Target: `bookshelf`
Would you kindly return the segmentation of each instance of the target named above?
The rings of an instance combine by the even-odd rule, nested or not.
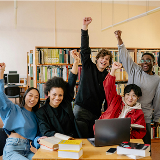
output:
[[[30,52],[27,52],[27,86],[29,87],[33,87],[33,50],[30,50]]]
[[[70,55],[70,50],[75,50],[80,53],[80,48],[78,47],[52,47],[40,46],[36,46],[35,48],[35,52],[34,54],[32,49],[30,52],[26,54],[29,55],[27,59],[27,65],[29,69],[27,69],[28,75],[27,80],[28,86],[33,86],[39,89],[43,90],[45,82],[49,79],[55,75],[56,76],[60,76],[64,78],[67,81],[70,69],[71,69],[73,62],[73,60]],[[128,51],[135,63],[139,62],[141,55],[146,52],[150,52],[154,54],[156,58],[156,61],[157,62],[158,53],[160,49],[156,48],[148,49],[150,48],[144,49],[146,48],[127,48]],[[123,68],[116,71],[116,80],[117,90],[118,94],[123,95],[123,91],[126,84],[127,84],[128,76],[125,70]],[[118,48],[110,47],[105,47],[106,48],[112,52],[113,58],[113,62],[116,61],[121,62],[118,51]],[[95,63],[96,56],[99,51],[104,47],[91,47],[91,58],[94,63]],[[78,79],[76,80],[81,80],[80,79],[80,74],[82,69],[81,62],[79,62]],[[160,75],[160,70],[156,63],[153,69],[156,71],[156,74]],[[41,101],[46,99],[44,95],[41,97]],[[29,58],[33,56],[33,63]],[[78,88],[76,85],[75,90],[77,93]],[[40,75],[43,71],[44,75],[40,77]],[[32,69],[33,67],[33,71],[32,73]],[[78,81],[77,81],[77,85],[78,85]]]

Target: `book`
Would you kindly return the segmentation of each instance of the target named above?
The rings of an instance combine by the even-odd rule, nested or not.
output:
[[[59,150],[75,150],[79,151],[82,147],[82,140],[62,140],[58,143],[59,145]]]
[[[79,151],[67,150],[58,150],[58,157],[61,158],[59,157],[63,158],[67,158],[78,159],[83,155],[83,151],[82,147]]]
[[[58,133],[57,133],[53,136],[42,139],[41,138],[39,144],[50,148],[58,148],[59,147],[58,143],[62,140],[66,140],[73,139],[72,137]]]
[[[43,149],[51,151],[57,150],[59,148],[51,148],[44,145],[40,145],[40,148]]]
[[[133,155],[147,157],[145,156],[150,156],[150,145],[148,144],[132,143],[130,142],[123,142],[118,146],[117,147],[117,154]]]
[[[131,127],[134,128],[146,128],[142,125],[136,124],[131,124]]]

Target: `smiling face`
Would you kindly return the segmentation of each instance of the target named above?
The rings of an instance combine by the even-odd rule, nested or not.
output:
[[[24,108],[28,110],[28,111],[32,111],[32,108],[38,103],[39,99],[39,94],[37,90],[35,89],[33,89],[29,91],[26,95],[25,99],[25,103]]]
[[[107,55],[103,57],[102,56],[97,59],[97,64],[96,64],[99,71],[103,72],[103,70],[109,66],[110,55]]]
[[[48,92],[48,96],[50,97],[50,103],[49,103],[53,108],[57,108],[59,106],[63,99],[64,92],[62,88],[53,88],[55,87],[51,88],[52,89]]]
[[[144,60],[144,63],[141,62],[141,66],[144,72],[146,72],[148,74],[152,74],[152,70],[154,63],[152,57],[149,55],[144,55],[141,60]],[[151,61],[147,63],[146,60],[150,60]]]
[[[136,103],[138,99],[137,95],[135,94],[133,90],[129,91],[131,92],[125,94],[124,99],[125,102],[128,106],[133,107]]]

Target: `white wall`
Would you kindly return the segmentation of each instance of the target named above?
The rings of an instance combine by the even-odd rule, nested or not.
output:
[[[6,74],[10,70],[17,70],[21,78],[27,78],[27,64],[26,53],[30,50],[34,50],[35,46],[51,46],[74,47],[80,47],[80,30],[82,25],[82,21],[83,17],[87,16],[91,16],[93,20],[89,27],[90,41],[90,47],[116,47],[117,43],[113,33],[115,30],[119,29],[123,31],[122,37],[126,47],[160,48],[160,34],[159,30],[160,22],[160,12],[155,13],[135,20],[103,31],[100,30],[108,25],[112,24],[112,8],[111,4],[103,4],[103,11],[102,13],[101,2],[87,2],[83,1],[79,2],[68,2],[56,2],[50,1],[46,2],[40,1],[18,1],[17,18],[17,28],[15,28],[14,23],[14,1],[10,2],[0,1],[0,61],[6,63]],[[114,19],[116,22],[120,20],[126,19],[128,17],[127,6],[119,5],[121,6],[115,6]],[[131,16],[145,12],[145,6],[130,6],[130,10],[132,10]]]

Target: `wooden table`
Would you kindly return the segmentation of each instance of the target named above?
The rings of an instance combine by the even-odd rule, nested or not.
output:
[[[126,156],[118,155],[115,153],[110,155],[106,155],[106,151],[110,148],[115,148],[118,146],[116,145],[112,146],[96,147],[92,146],[88,140],[86,139],[82,139],[83,155],[80,159],[83,160],[115,160],[119,159],[124,160],[131,160],[130,158]],[[58,158],[58,151],[51,151],[40,149],[38,149],[38,150],[33,157],[32,160],[56,160],[58,159],[63,160],[67,160],[64,158]],[[144,142],[140,139],[132,139],[131,142],[139,143],[143,143]],[[150,156],[147,157],[143,158],[139,159],[141,160],[152,160]]]

